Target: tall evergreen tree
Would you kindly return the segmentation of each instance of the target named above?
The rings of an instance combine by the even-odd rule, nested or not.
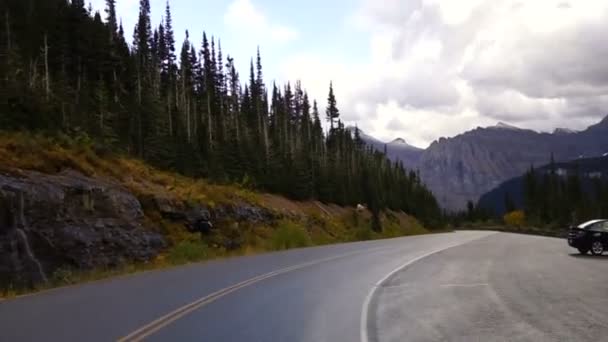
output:
[[[116,0],[106,0],[106,10],[105,8],[106,16],[106,20],[110,33],[110,39],[114,40],[116,36],[118,33],[118,25],[116,9]]]
[[[100,14],[87,10],[83,0],[13,1],[0,4],[1,17],[4,21],[0,29],[0,129],[44,131],[50,134],[86,134],[108,148],[141,158],[159,167],[195,177],[206,177],[218,182],[234,182],[300,199],[314,199],[346,205],[367,203],[374,216],[374,229],[381,230],[381,214],[384,209],[403,210],[431,224],[441,211],[432,195],[422,184],[416,173],[388,160],[384,155],[364,146],[358,131],[354,135],[342,124],[332,82],[327,100],[326,117],[332,130],[325,134],[317,102],[309,96],[300,81],[266,88],[260,48],[251,61],[249,78],[241,81],[233,57],[225,56],[220,43],[204,33],[199,52],[192,44],[188,32],[177,57],[171,9],[167,1],[163,20],[158,25],[152,26],[150,0],[141,0],[132,44],[127,44],[122,23],[117,23],[116,0],[106,0],[105,22]],[[573,185],[562,187],[570,192],[576,190]]]
[[[334,127],[334,122],[339,119],[340,115],[339,111],[337,107],[337,102],[334,94],[333,83],[334,82],[330,82],[330,86],[328,98],[328,105],[326,111],[326,113],[327,121],[330,122],[330,127],[333,131]]]

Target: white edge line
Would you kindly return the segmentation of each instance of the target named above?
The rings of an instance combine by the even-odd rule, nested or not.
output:
[[[399,266],[388,274],[374,285],[368,294],[364,301],[361,313],[360,330],[360,334],[361,342],[370,342],[367,328],[368,322],[368,316],[369,306],[374,295],[377,289],[385,282],[395,274],[403,269],[420,260],[449,249],[463,245],[479,239],[485,237],[484,236],[470,240],[447,246],[416,257]]]
[[[487,283],[472,283],[470,284],[441,284],[440,287],[480,287],[489,286],[489,284]]]

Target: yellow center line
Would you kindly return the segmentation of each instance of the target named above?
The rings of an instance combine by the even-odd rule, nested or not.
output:
[[[327,262],[357,254],[366,253],[374,251],[386,249],[386,247],[379,247],[362,251],[358,251],[309,262],[281,269],[257,276],[217,291],[194,301],[179,308],[149,323],[126,336],[118,339],[118,342],[128,342],[141,341],[157,332],[167,326],[187,315],[227,295],[245,287],[249,286],[269,278],[311,266]]]

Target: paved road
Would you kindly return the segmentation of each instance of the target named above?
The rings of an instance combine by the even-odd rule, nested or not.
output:
[[[540,341],[608,341],[608,257],[581,256],[566,246],[565,240],[509,234],[497,234],[425,258],[396,274],[379,288],[370,307],[369,334],[374,341]]]
[[[370,341],[530,341],[601,340],[608,335],[608,259],[573,256],[563,240],[483,232],[458,232],[452,233],[313,248],[193,265],[53,291],[0,303],[0,341],[111,341],[126,337],[156,341],[359,341],[363,338]]]

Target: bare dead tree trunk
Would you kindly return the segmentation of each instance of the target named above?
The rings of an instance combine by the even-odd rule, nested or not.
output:
[[[264,133],[265,135],[264,128],[264,120],[261,114],[259,101],[257,99],[256,101],[256,109],[258,121],[257,123],[258,125],[258,131],[257,131],[259,135],[258,137],[259,141],[262,145],[262,147],[266,152]]]
[[[141,71],[138,65],[137,72],[137,85],[138,99],[138,103],[140,107],[137,111],[137,140],[138,154],[140,158],[143,158],[143,142],[142,113],[141,109],[142,99]]]
[[[113,75],[114,87],[113,92],[114,90],[114,103],[118,103],[119,102],[118,93],[118,80],[116,70],[114,67],[113,71]]]
[[[99,120],[100,132],[100,136],[103,137],[104,133],[104,108],[103,103],[104,105],[105,100],[103,92],[103,84],[102,77],[103,76],[99,75],[100,84],[98,87],[98,96],[100,104],[99,105]]]
[[[189,99],[187,98],[186,91],[186,73],[185,68],[183,68],[182,73],[182,83],[181,94],[180,99],[183,113],[186,117],[185,118],[186,129],[187,141],[190,142],[190,124],[189,103]]]
[[[36,85],[38,76],[38,70],[37,66],[38,64],[38,60],[36,59],[34,60],[30,60],[30,64],[29,68],[30,72],[29,81],[29,88],[33,90]]]
[[[220,96],[221,120],[221,124],[222,138],[224,143],[226,141],[228,136],[227,127],[228,126],[230,121],[226,119],[227,106],[224,105],[224,95],[222,93]]]
[[[65,102],[62,102],[61,106],[62,116],[62,127],[65,128],[67,127],[67,122],[66,124],[67,119],[65,109]]]
[[[180,108],[179,95],[178,82],[174,82],[175,94],[175,102],[176,108]]]
[[[10,68],[10,63],[11,57],[10,59],[11,49],[11,35],[10,31],[9,14],[8,9],[5,13],[6,26],[7,38],[7,48],[6,55],[7,71],[5,77],[5,81],[8,82],[10,72],[8,71]]]
[[[81,60],[79,56],[78,67],[78,73],[76,89],[76,103],[79,104],[81,87],[82,68]]]
[[[44,49],[45,71],[45,88],[46,100],[49,101],[50,97],[50,77],[49,72],[48,51],[49,50],[48,43],[48,36],[45,32],[44,39]]]
[[[142,93],[141,78],[141,74],[139,69],[138,67],[137,74],[137,85],[138,99],[138,103],[141,107],[142,101]]]
[[[7,49],[9,52],[12,48],[11,43],[11,37],[9,17],[9,11],[7,10],[5,14],[6,25],[7,39]]]
[[[193,137],[197,138],[198,136],[198,132],[200,132],[200,127],[202,124],[202,120],[201,116],[198,111],[197,102],[194,100],[192,103],[192,109],[191,109],[193,121],[193,129],[192,133]],[[192,97],[195,98],[195,96]]]
[[[100,129],[100,134],[103,138],[104,132],[104,113],[103,108],[100,108],[100,112],[99,110],[100,115],[99,119]]]
[[[167,106],[168,121],[169,127],[169,135],[172,136],[173,136],[173,131],[172,104],[172,95],[171,90],[168,91]]]
[[[263,117],[263,133],[264,147],[266,159],[268,162],[269,154],[269,146],[268,127],[268,122],[267,117]]]
[[[190,99],[187,99],[186,106],[187,124],[187,138],[188,142],[191,142],[191,117],[190,108],[191,102],[190,104]]]
[[[238,144],[240,140],[240,123],[238,114],[238,110],[236,106],[234,106],[233,111],[234,119],[234,123],[236,131],[236,140]],[[236,102],[235,100],[234,102]]]
[[[207,105],[208,125],[208,136],[209,150],[213,150],[213,145],[212,126],[212,121],[211,110],[209,94],[207,94]]]

